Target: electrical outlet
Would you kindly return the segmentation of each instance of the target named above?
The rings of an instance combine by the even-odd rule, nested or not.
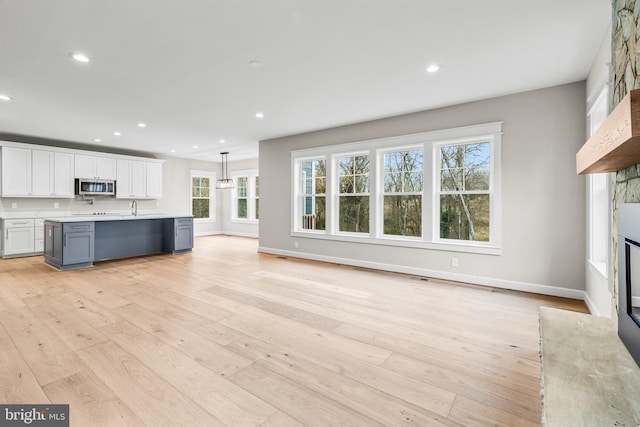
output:
[[[299,247],[298,241],[294,241],[294,248],[296,249],[300,248]]]
[[[12,209],[16,209],[18,206],[17,207],[17,202],[12,202],[11,205]]]
[[[458,258],[451,258],[451,266],[454,267],[459,267],[459,262]]]
[[[57,203],[54,203],[54,209],[58,209],[59,207],[59,203],[55,202]]]

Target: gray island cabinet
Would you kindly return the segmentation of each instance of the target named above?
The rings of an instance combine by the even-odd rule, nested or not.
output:
[[[191,251],[193,247],[193,218],[161,215],[152,215],[138,216],[127,215],[123,216],[106,216],[98,218],[85,217],[79,218],[57,218],[45,220],[44,257],[46,263],[60,270],[65,270],[92,266],[94,261],[99,261],[164,252],[174,254]]]

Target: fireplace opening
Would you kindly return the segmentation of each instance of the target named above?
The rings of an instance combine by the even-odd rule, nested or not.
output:
[[[640,328],[640,243],[634,241],[629,239],[625,239],[626,277],[626,293],[627,295],[625,308],[627,313]]]
[[[640,235],[640,204],[623,204],[619,209],[618,270],[618,334],[638,365],[640,366]]]

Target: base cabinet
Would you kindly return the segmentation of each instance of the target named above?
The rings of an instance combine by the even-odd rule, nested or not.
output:
[[[81,222],[63,223],[51,221],[45,221],[45,231],[44,254],[45,262],[55,267],[63,270],[67,269],[91,266],[94,259],[94,222]]]
[[[99,261],[165,252],[175,254],[191,251],[193,247],[193,217],[167,217],[166,218],[108,219],[101,221],[68,221],[53,219],[44,221],[44,258],[46,263],[61,270],[65,270],[92,266],[95,261]]]
[[[194,234],[193,219],[192,217],[177,217],[179,218],[164,219],[164,252],[177,253],[193,250],[193,238]]]
[[[1,228],[2,232],[2,256],[6,258],[35,255],[42,250],[38,244],[37,240],[39,231],[38,226],[42,224],[39,220],[31,218],[25,219],[3,219]]]

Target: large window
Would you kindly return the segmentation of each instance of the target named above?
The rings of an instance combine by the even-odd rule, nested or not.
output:
[[[439,204],[440,239],[450,239],[488,242],[490,238],[490,203],[491,191],[490,184],[491,144],[487,142],[473,142],[475,143],[448,145],[440,146],[438,151],[440,167],[439,181],[440,187],[438,200]]]
[[[299,228],[306,230],[325,230],[326,224],[326,161],[323,159],[310,159],[299,162],[300,191],[299,208]]]
[[[339,169],[339,198],[338,202],[339,210],[338,219],[340,232],[369,233],[369,159],[368,155],[357,155],[351,156],[340,157],[338,161]]]
[[[215,221],[215,188],[216,176],[215,172],[207,171],[191,170],[190,174],[191,184],[191,213],[196,221]]]
[[[422,236],[422,205],[423,183],[423,152],[422,148],[387,152],[383,155],[384,164],[383,187],[383,200],[384,224],[383,231],[385,235],[413,236],[418,237]]]
[[[232,219],[238,221],[257,221],[259,217],[258,208],[259,210],[258,187],[259,180],[257,170],[247,170],[245,171],[238,171],[232,172],[231,176],[235,184],[232,194]]]
[[[376,140],[314,148],[291,152],[294,187],[292,235],[308,237],[400,246],[432,248],[493,254],[501,252],[500,189],[501,122],[476,126]]]

